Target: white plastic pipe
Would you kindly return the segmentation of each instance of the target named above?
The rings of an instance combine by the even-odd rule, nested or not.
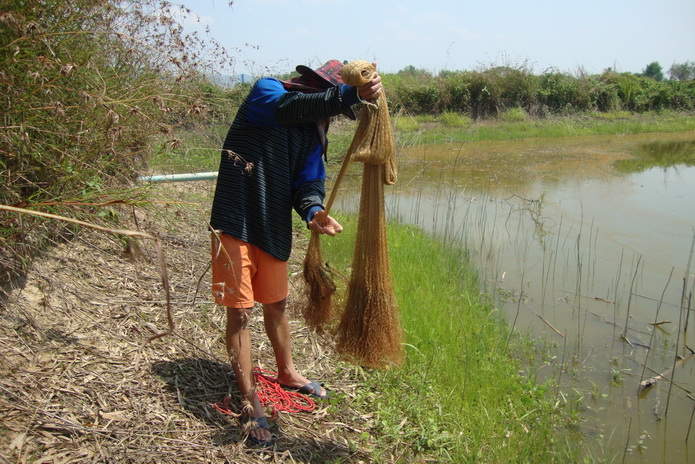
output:
[[[217,171],[213,172],[188,173],[180,174],[161,175],[145,176],[137,178],[141,182],[184,182],[189,181],[212,180],[216,179],[218,175]]]

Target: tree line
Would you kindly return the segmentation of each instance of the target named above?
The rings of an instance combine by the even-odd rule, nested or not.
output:
[[[494,117],[509,109],[520,108],[533,117],[544,117],[552,115],[591,111],[624,111],[639,112],[669,110],[692,111],[695,107],[695,64],[688,62],[670,67],[671,79],[664,80],[660,64],[650,63],[642,74],[619,72],[608,69],[597,75],[582,73],[576,75],[551,69],[537,75],[525,66],[492,66],[486,69],[470,71],[442,71],[436,75],[410,66],[394,74],[381,75],[389,92],[390,107],[393,111],[408,114],[436,114],[449,111],[468,114],[475,119]]]

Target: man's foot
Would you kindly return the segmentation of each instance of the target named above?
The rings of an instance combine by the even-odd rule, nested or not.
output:
[[[330,390],[325,389],[322,385],[317,382],[313,381],[308,381],[308,383],[300,386],[296,386],[280,383],[281,387],[286,389],[295,390],[303,394],[311,396],[318,399],[328,399],[330,395]]]
[[[251,427],[249,431],[248,440],[257,445],[265,446],[269,446],[273,444],[273,437],[270,431],[270,426],[265,415],[260,417],[247,417],[245,421],[250,423]]]
[[[270,446],[273,442],[273,437],[270,431],[270,427],[263,408],[260,402],[258,395],[254,393],[250,403],[244,407],[244,412],[242,416],[242,422],[250,425],[248,432],[248,438],[252,443],[263,446]]]

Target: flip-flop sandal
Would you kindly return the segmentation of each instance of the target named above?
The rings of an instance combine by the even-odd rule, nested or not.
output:
[[[242,419],[242,423],[252,422],[256,424],[251,427],[250,431],[256,430],[260,428],[264,428],[270,432],[270,426],[266,417],[265,416],[254,418],[247,416]],[[274,444],[274,440],[272,438],[268,441],[261,440],[250,435],[248,435],[247,440],[251,441],[253,444],[258,445],[264,447],[272,446]]]
[[[296,391],[303,394],[322,400],[329,399],[330,395],[330,390],[324,387],[322,383],[320,384],[314,381],[310,381],[309,383],[301,387],[296,387],[280,384],[281,387],[288,390]],[[321,391],[322,387],[324,388],[325,392],[323,396],[316,393]]]

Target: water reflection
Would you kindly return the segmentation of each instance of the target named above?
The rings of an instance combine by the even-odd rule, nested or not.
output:
[[[641,172],[656,167],[662,167],[667,168],[678,165],[695,166],[695,141],[657,141],[641,144],[635,152],[633,158],[618,161],[614,164],[618,170],[624,172]]]
[[[559,380],[568,403],[582,410],[589,454],[600,459],[640,463],[687,463],[689,453],[695,461],[695,450],[688,448],[685,440],[695,405],[695,360],[688,357],[695,348],[695,316],[688,318],[689,328],[684,332],[686,317],[681,308],[683,299],[693,292],[695,264],[690,254],[695,236],[695,162],[664,166],[670,160],[688,160],[695,145],[695,132],[676,134],[473,143],[418,147],[401,153],[398,184],[389,190],[387,205],[391,215],[405,222],[414,223],[443,238],[463,242],[480,268],[486,291],[496,294],[510,324],[523,333],[549,341],[551,359],[538,373],[539,377]],[[674,384],[663,378],[639,395],[640,383],[673,367],[676,353],[687,358],[675,364]],[[343,194],[343,209],[353,209],[357,199]],[[624,164],[636,156],[642,160],[639,165]],[[695,444],[695,430],[689,437]]]

